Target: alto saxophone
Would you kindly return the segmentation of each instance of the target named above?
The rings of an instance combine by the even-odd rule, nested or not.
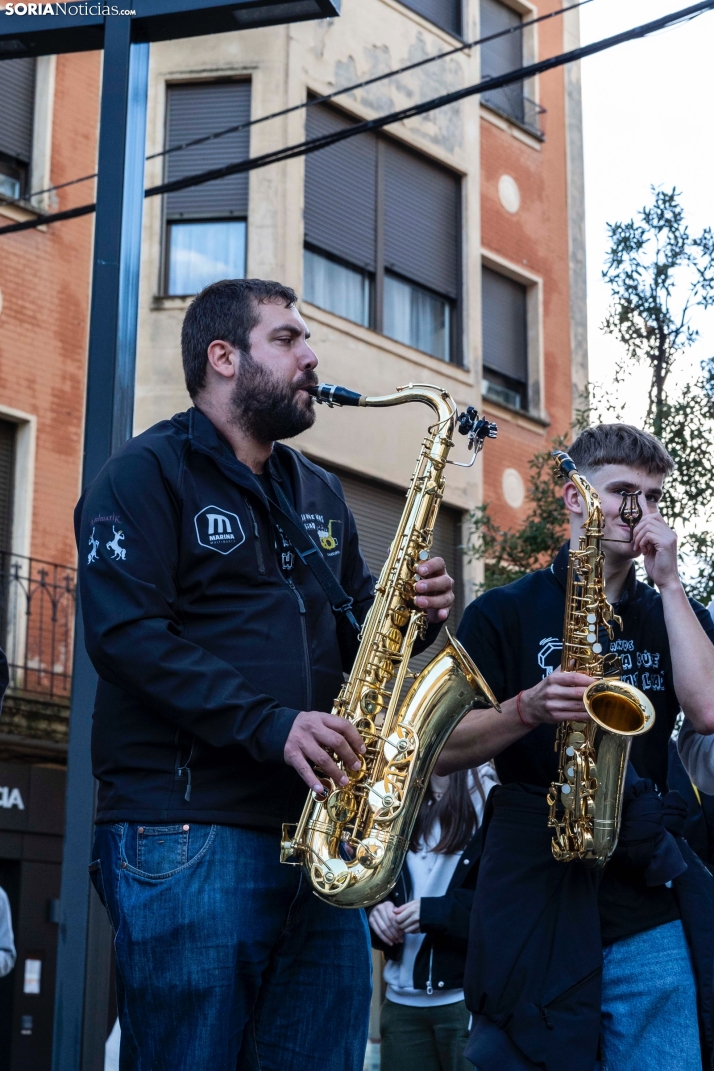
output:
[[[321,776],[324,792],[309,794],[298,826],[283,826],[281,861],[302,866],[317,896],[334,905],[349,908],[370,906],[384,897],[397,880],[429,779],[447,737],[465,714],[474,707],[499,707],[494,696],[462,645],[447,632],[448,644],[413,681],[403,701],[401,697],[414,641],[426,631],[426,614],[413,606],[416,569],[428,556],[445,483],[443,474],[457,424],[474,450],[472,464],[486,437],[496,437],[497,426],[479,418],[473,407],[458,416],[454,401],[446,391],[433,386],[411,384],[383,397],[364,397],[340,387],[322,384],[310,392],[327,405],[391,406],[414,402],[426,403],[437,414],[426,435],[406,497],[406,505],[376,588],[374,602],[362,628],[354,665],[333,706],[333,714],[352,721],[367,747],[360,771],[345,770],[350,782],[344,788]]]
[[[585,504],[586,518],[578,549],[569,551],[561,669],[575,671],[597,678],[584,692],[583,701],[590,718],[586,723],[569,721],[559,724],[555,747],[558,752],[558,781],[552,784],[548,794],[549,824],[555,831],[551,847],[557,861],[581,860],[592,866],[604,866],[616,847],[621,820],[622,796],[632,739],[650,730],[655,721],[655,710],[649,699],[636,687],[619,679],[622,669],[620,657],[612,652],[603,653],[603,629],[612,641],[614,622],[621,628],[622,619],[614,613],[605,595],[602,542],[632,542],[634,528],[642,516],[637,493],[624,493],[619,515],[630,530],[630,540],[604,540],[604,517],[598,494],[580,474],[567,453],[555,450],[558,471],[576,487]]]

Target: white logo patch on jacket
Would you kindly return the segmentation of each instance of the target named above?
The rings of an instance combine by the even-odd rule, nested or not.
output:
[[[213,505],[209,505],[197,513],[194,519],[198,541],[201,545],[225,555],[229,553],[245,541],[245,535],[239,518],[235,513],[227,511]]]

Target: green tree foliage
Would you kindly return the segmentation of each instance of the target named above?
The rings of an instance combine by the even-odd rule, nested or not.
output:
[[[537,453],[529,463],[530,471],[527,493],[529,507],[526,519],[520,528],[513,530],[501,530],[493,521],[488,503],[476,508],[470,515],[470,534],[465,550],[468,560],[483,560],[485,564],[485,576],[480,591],[506,584],[547,563],[552,559],[567,536],[567,517],[553,459],[549,450]],[[553,449],[566,449],[565,440],[559,438],[553,442]]]
[[[677,189],[667,192],[653,188],[654,202],[639,212],[639,221],[609,224],[607,229],[611,244],[603,274],[611,289],[613,302],[602,328],[623,343],[627,360],[636,364],[647,363],[651,371],[646,422],[649,429],[659,438],[666,434],[668,410],[673,403],[666,390],[667,380],[679,354],[686,352],[699,335],[691,322],[691,311],[698,306],[706,308],[714,303],[714,233],[707,227],[698,238],[689,235]]]
[[[667,520],[679,530],[683,570],[690,594],[707,604],[714,596],[714,358],[704,362],[700,373],[682,387],[671,387],[670,373],[699,336],[691,320],[693,310],[714,305],[714,235],[708,227],[696,238],[689,234],[678,192],[653,189],[653,203],[641,210],[636,220],[608,225],[610,244],[603,276],[610,285],[613,301],[602,328],[620,341],[625,351],[612,384],[589,387],[573,425],[574,434],[589,423],[620,420],[633,364],[649,366],[648,408],[643,426],[659,437],[677,464],[675,473],[667,480],[662,510]],[[529,512],[521,528],[501,531],[493,520],[488,503],[471,514],[471,533],[465,549],[467,557],[485,560],[485,579],[481,590],[507,583],[548,562],[557,551],[567,532],[566,515],[549,450],[533,457],[528,490]],[[562,448],[563,439],[552,446]]]
[[[679,532],[683,571],[690,594],[707,603],[714,597],[714,358],[704,361],[698,374],[682,386],[671,386],[670,374],[699,336],[691,318],[694,309],[714,306],[714,235],[709,227],[696,237],[689,235],[678,191],[667,192],[653,188],[653,202],[640,211],[638,220],[609,225],[610,248],[603,275],[610,286],[613,302],[602,328],[623,343],[625,355],[615,378],[623,396],[633,363],[649,367],[648,407],[643,426],[661,440],[675,461],[676,471],[666,482],[661,512]],[[593,407],[600,419],[613,411],[612,388],[608,402],[601,391],[600,404]]]

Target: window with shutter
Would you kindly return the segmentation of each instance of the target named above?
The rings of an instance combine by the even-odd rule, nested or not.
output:
[[[306,158],[304,293],[306,300],[446,361],[458,360],[457,319],[460,284],[460,180],[454,173],[383,135],[363,134]],[[306,136],[313,137],[353,125],[353,120],[333,108],[317,104],[308,110]]]
[[[523,31],[518,28],[522,23],[521,15],[510,7],[498,0],[480,0],[480,36],[484,37],[510,30],[506,35],[484,43],[481,47],[481,78],[495,77],[523,66]],[[483,94],[482,101],[497,111],[522,123],[525,119],[524,87],[522,82]]]
[[[373,575],[378,576],[386,558],[404,507],[404,493],[378,483],[363,479],[336,469],[331,469],[339,478],[343,487],[346,501],[354,516],[358,531],[361,551]],[[448,624],[451,631],[455,631],[463,610],[463,600],[461,566],[461,512],[442,504],[437,518],[432,555],[443,557],[449,575],[454,579],[456,599]],[[412,667],[421,669],[443,645],[445,637],[444,633],[429,650],[413,658]]]
[[[28,183],[31,158],[35,81],[35,59],[24,57],[0,62],[0,100],[2,104],[0,111],[0,197],[15,199],[29,193]]]
[[[404,5],[426,18],[430,21],[457,36],[462,33],[462,21],[461,14],[462,0],[402,0]]]
[[[16,424],[5,420],[0,420],[0,555],[11,551],[12,545],[13,509],[15,474],[15,458]]]
[[[245,275],[248,203],[248,174],[239,174],[168,194],[166,198],[167,242],[165,282],[166,292],[171,295],[192,295],[210,283],[223,278],[241,278]],[[167,148],[172,148],[250,120],[251,100],[251,83],[230,81],[199,83],[169,86],[167,93]],[[166,158],[166,180],[172,180],[247,158],[250,150],[248,128],[170,153]]]
[[[527,337],[527,291],[524,285],[488,268],[482,267],[482,337],[483,359],[483,392],[485,396],[514,408],[527,409],[528,364]]]

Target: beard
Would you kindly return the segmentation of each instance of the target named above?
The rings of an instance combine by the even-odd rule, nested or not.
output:
[[[239,376],[231,400],[234,420],[243,432],[261,442],[270,442],[294,437],[311,427],[315,420],[314,400],[311,396],[306,403],[297,397],[298,391],[319,382],[314,370],[307,371],[296,381],[285,383],[279,381],[262,365],[255,361],[249,353],[241,354]]]

